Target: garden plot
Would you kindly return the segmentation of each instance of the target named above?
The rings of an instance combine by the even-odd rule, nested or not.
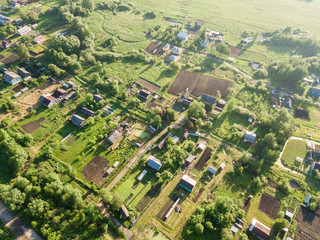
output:
[[[156,93],[157,92],[159,91],[160,87],[152,83],[141,78],[140,77],[137,81],[138,84],[147,89],[151,91]]]
[[[259,210],[269,216],[270,218],[275,219],[276,219],[278,212],[280,208],[281,201],[270,195],[264,192],[260,200],[259,206]]]
[[[108,167],[108,163],[109,163],[105,158],[99,155],[96,155],[87,165],[83,170],[82,173],[88,181],[92,181],[98,185],[98,186],[102,186],[104,182],[103,180],[105,176],[106,171]]]
[[[167,202],[161,210],[158,215],[158,216],[163,222],[165,219],[165,217],[178,198],[176,195],[173,195]]]
[[[242,50],[241,49],[228,45],[230,46],[228,46],[231,51],[231,54],[229,54],[233,57],[237,57],[242,54],[241,53]]]
[[[162,185],[162,183],[157,183],[159,184],[154,185],[145,195],[138,203],[136,207],[136,208],[138,212],[142,212],[144,209],[149,203],[152,199],[157,193],[160,189]]]
[[[315,213],[311,212],[311,211],[304,207],[300,207],[300,208],[297,215],[296,220],[298,223],[296,232],[295,236],[295,240],[306,240],[304,239],[313,240],[319,240],[320,232],[320,223],[319,210]]]
[[[310,119],[309,112],[304,110],[296,109],[295,112],[295,117],[298,118],[305,120],[310,121]]]
[[[163,47],[163,45],[156,42],[152,42],[146,47],[145,51],[150,54],[154,55],[158,55],[161,51]]]
[[[204,151],[204,152],[201,157],[198,161],[194,167],[194,169],[199,170],[197,171],[202,171],[202,170],[206,163],[210,158],[211,157],[212,149],[208,148]]]
[[[228,88],[233,87],[233,82],[231,81],[215,78],[183,70],[179,72],[179,73],[167,92],[174,95],[178,95],[188,88],[192,95],[199,97],[204,93],[209,95],[216,96],[219,89],[222,98],[226,98],[228,94]]]
[[[24,131],[29,134],[33,133],[35,131],[42,126],[40,125],[42,124],[39,124],[45,120],[46,119],[42,117],[37,120],[33,121],[32,121],[28,123],[21,126]]]
[[[287,144],[283,154],[281,158],[282,159],[284,163],[288,164],[289,167],[296,166],[300,166],[301,163],[296,161],[296,158],[299,157],[303,159],[305,158],[307,152],[306,143],[305,141],[301,140],[294,139],[290,139]]]
[[[9,67],[10,67],[10,65],[15,63],[19,61],[21,58],[16,55],[12,54],[2,59],[1,62]]]

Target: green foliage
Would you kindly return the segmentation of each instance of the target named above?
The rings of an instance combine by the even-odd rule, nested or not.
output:
[[[224,55],[230,55],[231,51],[231,50],[228,46],[228,45],[224,43],[220,43],[216,46],[216,50],[220,53]]]
[[[278,218],[273,222],[272,227],[275,232],[278,232],[284,228],[288,226],[288,224],[286,220],[287,219],[282,218]]]
[[[169,68],[171,72],[176,73],[180,71],[181,67],[181,65],[177,62],[173,61],[169,64]]]
[[[193,101],[190,105],[188,111],[188,115],[189,117],[202,118],[204,117],[206,113],[205,108],[205,104],[201,102],[195,101]]]
[[[27,46],[23,43],[18,44],[16,45],[16,49],[17,55],[23,59],[28,58],[30,57],[29,50]]]

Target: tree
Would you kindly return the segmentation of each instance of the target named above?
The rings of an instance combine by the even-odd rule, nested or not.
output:
[[[101,192],[100,197],[101,195],[102,200],[105,204],[109,204],[112,203],[113,199],[113,194],[109,191],[105,189],[104,188]]]
[[[28,21],[31,23],[36,23],[39,19],[39,17],[37,13],[33,11],[30,11],[27,16],[28,17]]]
[[[164,120],[171,121],[171,122],[175,121],[175,113],[173,109],[167,108],[164,113],[162,117]]]
[[[114,194],[113,195],[113,200],[111,206],[112,210],[114,211],[118,211],[123,204],[123,202],[120,195],[116,193]]]
[[[200,235],[203,234],[204,228],[204,227],[201,223],[197,223],[199,224],[196,224],[195,228],[195,232]]]
[[[284,228],[288,226],[288,224],[286,220],[287,219],[282,218],[278,218],[273,222],[272,226],[273,230],[277,233]]]
[[[221,235],[221,239],[224,240],[230,240],[234,239],[233,235],[230,229],[228,228],[224,228],[223,230],[222,228]]]
[[[48,211],[49,207],[49,203],[41,199],[35,199],[33,200],[28,205],[28,212],[31,216],[36,218],[40,218]]]
[[[160,116],[158,115],[156,115],[153,120],[152,123],[152,125],[159,127],[160,126],[162,121]]]
[[[205,110],[205,106],[204,103],[196,101],[193,101],[190,105],[188,111],[188,116],[191,117],[199,118],[203,118],[206,112]]]
[[[164,181],[172,178],[173,175],[172,174],[169,170],[167,170],[163,171],[160,175],[160,176],[162,179]]]
[[[17,45],[16,49],[18,56],[22,58],[22,59],[29,58],[30,56],[28,47],[23,43],[21,43]]]
[[[220,53],[224,55],[230,55],[231,51],[231,49],[224,43],[220,43],[216,46],[216,50]]]
[[[174,73],[177,73],[181,68],[180,64],[174,61],[172,61],[169,66],[170,71]]]
[[[135,97],[133,98],[129,101],[128,105],[134,108],[139,107],[139,106],[141,102],[138,98]]]

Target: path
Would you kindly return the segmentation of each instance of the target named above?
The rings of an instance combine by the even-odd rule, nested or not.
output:
[[[5,223],[7,227],[13,231],[17,237],[16,240],[43,240],[42,237],[41,237],[20,218],[15,214],[9,211],[6,207],[2,201],[0,201],[0,219]]]
[[[118,220],[111,215],[110,214],[106,209],[100,199],[98,203],[96,203],[94,202],[96,206],[100,209],[101,213],[109,219],[118,227],[123,231],[126,236],[126,239],[129,240],[134,240],[132,232],[121,224]]]
[[[152,146],[154,142],[155,142],[167,131],[169,127],[174,128],[176,128],[179,122],[180,123],[184,117],[184,115],[181,115],[177,121],[172,125],[170,125],[163,130],[156,136],[152,138],[149,142],[142,146],[136,154],[125,167],[116,177],[106,188],[107,190],[111,190],[114,186],[126,173],[131,166],[138,160],[140,156]]]

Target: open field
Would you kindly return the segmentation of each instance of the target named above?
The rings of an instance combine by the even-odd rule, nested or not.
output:
[[[259,206],[259,210],[263,212],[273,219],[276,219],[278,212],[280,208],[280,204],[281,204],[280,200],[279,200],[272,196],[264,192],[260,200]]]
[[[98,186],[102,186],[103,185],[104,175],[107,173],[105,173],[108,167],[108,163],[109,163],[105,158],[100,156],[101,155],[98,155],[94,157],[82,171],[82,173],[88,181],[92,181],[96,183]]]
[[[175,95],[178,95],[188,88],[192,95],[199,97],[204,93],[213,96],[217,96],[217,91],[219,90],[222,98],[226,98],[228,94],[228,88],[231,88],[233,86],[233,82],[226,80],[210,77],[203,75],[195,73],[182,70],[177,76],[176,78],[169,88],[168,93]]]
[[[298,165],[299,167],[300,163],[298,162],[296,162],[296,157],[299,157],[303,159],[305,158],[307,152],[306,143],[305,141],[301,140],[294,139],[290,139],[287,144],[283,154],[282,157],[282,161],[284,161],[286,163],[293,165]]]

